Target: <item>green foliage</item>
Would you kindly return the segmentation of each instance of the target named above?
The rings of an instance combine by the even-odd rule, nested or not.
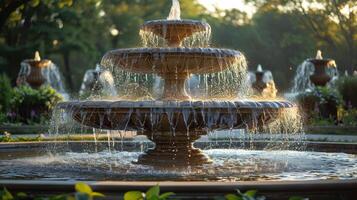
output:
[[[75,184],[75,188],[76,192],[74,196],[67,194],[63,194],[55,196],[45,197],[46,198],[40,197],[36,197],[32,199],[41,200],[91,200],[95,197],[106,197],[100,193],[94,192],[90,186],[85,183],[80,182]],[[160,195],[160,189],[158,185],[152,187],[145,193],[138,191],[132,191],[126,192],[124,196],[124,200],[165,200],[175,194],[171,192],[164,193]],[[216,199],[237,200],[263,200],[266,198],[263,196],[256,196],[256,190],[250,190],[242,194],[238,189],[236,194],[228,194],[223,197],[219,197]],[[21,192],[16,194],[15,196],[10,193],[5,187],[4,189],[0,191],[0,200],[18,200],[25,199],[29,196],[26,194]],[[297,196],[289,197],[289,200],[306,200],[308,199]]]
[[[243,193],[239,190],[237,190],[237,194],[229,194],[225,195],[225,199],[228,200],[263,200],[266,198],[262,196],[256,196],[257,191],[255,190],[250,190],[244,193]]]
[[[11,122],[21,122],[29,124],[36,123],[42,123],[50,118],[51,111],[58,102],[63,100],[63,97],[51,87],[46,85],[41,87],[37,90],[32,88],[28,86],[21,86],[14,89],[13,96],[11,100],[11,111],[9,115]]]
[[[150,188],[144,193],[140,191],[130,191],[125,193],[124,196],[124,200],[165,200],[171,196],[175,194],[171,192],[164,193],[160,195],[160,187],[157,185]]]
[[[328,87],[316,87],[315,89],[301,93],[296,98],[299,103],[303,103],[309,101],[317,102],[319,104],[324,104],[329,102],[333,102],[337,106],[342,104],[342,100],[341,96],[335,89]]]
[[[335,125],[335,121],[329,118],[323,118],[318,115],[313,115],[309,121],[308,124],[314,126],[328,126]]]
[[[337,85],[338,85],[338,89],[343,99],[347,105],[344,106],[351,106],[357,108],[357,76],[350,76],[348,77],[340,78]]]
[[[29,199],[46,200],[93,200],[94,197],[104,197],[104,195],[100,193],[92,191],[91,187],[84,183],[80,182],[75,185],[76,194],[73,196],[69,194],[63,194],[54,196],[46,197],[38,197],[34,198],[32,197]],[[5,187],[0,193],[0,200],[19,200],[28,199],[28,195],[22,192],[16,194],[15,196],[10,193]]]
[[[1,74],[0,77],[0,114],[1,112],[5,113],[9,110],[10,104],[10,102],[12,98],[12,89],[10,80],[5,74]],[[0,123],[1,121],[2,115],[1,117],[0,115]]]
[[[340,114],[340,118],[343,124],[343,125],[348,126],[357,126],[357,109],[350,109],[348,110],[343,110]]]
[[[314,94],[318,97],[320,105],[328,102],[333,102],[337,105],[341,105],[342,103],[342,99],[340,94],[335,89],[328,87],[318,87],[314,90]]]
[[[12,194],[5,188],[0,192],[0,199],[3,200],[13,200],[14,198]]]
[[[144,21],[149,20],[166,18],[170,9],[171,1],[155,0],[148,1],[140,0],[109,0],[105,1],[95,0],[32,0],[17,7],[7,19],[0,33],[0,70],[7,73],[11,78],[16,77],[21,60],[32,57],[35,50],[40,50],[44,56],[52,59],[59,64],[68,86],[72,91],[79,88],[83,73],[87,69],[100,61],[100,57],[109,49],[140,46],[139,27]],[[183,18],[189,18],[207,21],[212,26],[213,46],[239,49],[244,52],[252,68],[260,64],[272,71],[280,91],[288,89],[295,72],[294,66],[298,65],[302,60],[315,54],[316,49],[322,49],[325,55],[336,59],[340,70],[354,70],[357,62],[357,28],[357,18],[347,16],[356,16],[356,9],[342,9],[348,6],[352,8],[357,5],[356,0],[334,1],[318,1],[319,7],[308,5],[315,0],[245,0],[256,4],[256,13],[251,17],[246,13],[236,9],[208,11],[196,0],[180,0]],[[119,30],[117,35],[109,33],[114,29]],[[0,6],[0,13],[5,9]],[[303,8],[299,5],[304,1]]]
[[[11,134],[10,134],[6,132],[5,132],[4,136],[1,136],[0,138],[0,142],[6,142],[4,143],[9,142],[34,142],[43,141],[43,137],[39,136],[35,137],[11,137]]]
[[[0,124],[4,123],[8,121],[7,116],[7,114],[0,111]]]
[[[4,189],[0,191],[0,200],[23,200],[28,199],[28,195],[22,192],[20,192],[15,195],[11,194],[5,187]]]
[[[75,196],[77,200],[91,200],[95,197],[104,197],[104,195],[100,193],[96,192],[94,192],[90,186],[85,183],[81,182],[77,183],[76,182],[75,188],[76,192],[77,192]]]

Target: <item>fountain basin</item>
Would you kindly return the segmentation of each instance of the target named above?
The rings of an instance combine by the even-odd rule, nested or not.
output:
[[[209,155],[213,163],[203,165],[202,167],[177,169],[169,171],[161,168],[133,163],[138,159],[142,151],[153,146],[152,142],[142,141],[117,141],[113,142],[78,142],[73,141],[55,142],[16,143],[0,144],[0,179],[16,180],[57,181],[64,181],[69,182],[74,180],[91,181],[126,181],[130,182],[141,181],[184,181],[188,184],[192,181],[199,181],[208,183],[217,181],[228,183],[233,183],[237,181],[265,181],[271,183],[285,181],[300,181],[307,182],[313,180],[323,181],[333,179],[337,181],[349,180],[355,181],[357,177],[356,164],[356,144],[315,142],[306,142],[308,151],[280,150],[268,150],[269,142],[214,141],[199,141],[194,145],[203,149],[205,154]],[[350,153],[342,153],[343,150]],[[276,142],[275,147],[280,143]]]

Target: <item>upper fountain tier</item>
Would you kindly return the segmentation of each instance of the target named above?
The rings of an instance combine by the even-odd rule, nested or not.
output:
[[[150,32],[160,37],[161,37],[167,41],[168,46],[173,47],[179,47],[184,39],[191,36],[196,33],[203,32],[210,32],[211,28],[209,24],[201,21],[192,20],[188,20],[157,20],[149,21],[142,25],[140,29],[145,32]]]
[[[110,51],[104,56],[100,64],[105,67],[119,67],[126,71],[138,73],[144,73],[157,74],[165,80],[164,85],[164,93],[162,99],[165,100],[188,100],[190,99],[185,90],[185,81],[189,76],[191,74],[202,74],[220,72],[235,64],[245,57],[240,52],[226,49],[204,48],[176,48],[143,48],[121,49]]]
[[[224,70],[239,61],[242,56],[240,52],[234,50],[211,48],[134,48],[112,50],[106,53],[102,59],[101,65],[105,67],[119,67],[126,71],[137,73],[154,73],[164,77],[174,74],[178,76],[182,75],[186,76],[192,74],[203,74],[219,72]]]

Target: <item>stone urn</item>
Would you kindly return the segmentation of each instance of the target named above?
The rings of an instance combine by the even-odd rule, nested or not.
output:
[[[38,51],[36,51],[34,59],[30,59],[24,60],[21,64],[21,69],[19,75],[17,79],[17,84],[20,85],[27,84],[33,88],[38,88],[43,85],[46,81],[46,77],[44,77],[43,70],[45,68],[49,67],[51,63],[51,61],[46,59],[42,60],[41,59]]]
[[[262,94],[263,90],[267,88],[268,87],[268,83],[264,82],[263,80],[265,72],[263,70],[261,66],[262,65],[259,65],[255,73],[255,78],[256,78],[254,83],[252,85],[253,88],[257,93]]]
[[[312,59],[308,59],[308,62],[312,63],[314,65],[315,69],[314,74],[310,76],[310,79],[312,83],[316,86],[326,86],[328,82],[332,79],[332,77],[326,73],[326,69],[329,67],[334,65],[334,60],[330,59],[323,59],[321,53],[321,51],[318,51],[317,54],[316,58]]]

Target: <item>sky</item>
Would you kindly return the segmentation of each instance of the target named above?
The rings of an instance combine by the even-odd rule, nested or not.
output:
[[[240,10],[245,11],[250,15],[251,15],[255,12],[255,8],[253,5],[249,5],[244,2],[244,0],[198,0],[198,2],[205,6],[208,10],[213,11],[214,11],[214,8],[217,7],[221,9],[231,9],[235,8]]]

